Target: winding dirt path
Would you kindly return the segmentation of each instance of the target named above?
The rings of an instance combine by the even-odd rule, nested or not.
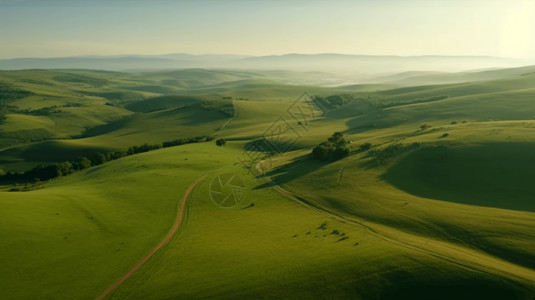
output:
[[[176,220],[171,229],[164,239],[154,248],[144,258],[122,277],[114,283],[99,296],[94,300],[102,300],[114,290],[121,284],[129,278],[142,266],[158,251],[170,241],[179,228],[184,214],[186,201],[194,188],[200,181],[206,177],[206,175],[196,180],[193,184],[189,186],[183,197],[178,210]]]

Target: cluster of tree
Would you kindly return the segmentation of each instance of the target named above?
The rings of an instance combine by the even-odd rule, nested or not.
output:
[[[61,106],[56,105],[45,107],[38,109],[33,110],[31,109],[18,109],[16,113],[20,113],[30,115],[48,115],[63,112],[59,109],[65,107],[82,107],[82,104],[78,103],[66,103],[68,104],[60,105]]]
[[[358,99],[353,96],[354,95],[346,94],[341,94],[339,95],[331,95],[326,97],[314,96],[313,95],[313,100],[320,105],[328,110],[337,108],[344,105],[358,101],[360,101],[365,100],[360,98]]]
[[[370,155],[374,157],[379,165],[385,164],[388,160],[389,159],[394,157],[404,148],[402,144],[398,143],[396,144],[390,145],[387,147],[382,149],[374,150],[370,151]]]
[[[16,112],[28,115],[32,115],[43,116],[49,115],[57,113],[61,113],[61,110],[57,108],[59,108],[59,106],[55,105],[56,106],[51,106],[38,109],[34,110],[29,109],[19,110]]]
[[[327,141],[321,143],[313,149],[312,154],[314,158],[327,161],[332,160],[337,160],[342,158],[350,154],[350,151],[348,147],[349,142],[344,138],[343,134],[339,132],[335,132]]]
[[[102,153],[97,153],[89,158],[81,157],[74,161],[66,161],[58,164],[44,165],[39,165],[28,171],[24,172],[9,172],[5,173],[0,169],[0,181],[7,182],[14,182],[43,181],[70,174],[76,171],[82,170],[90,167],[100,165],[106,162],[118,159],[127,156],[167,147],[200,142],[208,141],[212,140],[212,137],[204,136],[198,136],[200,137],[184,138],[172,141],[165,142],[162,144],[146,144],[139,146],[133,146],[125,150]]]

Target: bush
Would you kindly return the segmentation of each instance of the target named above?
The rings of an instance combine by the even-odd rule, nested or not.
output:
[[[90,160],[92,165],[99,165],[105,163],[107,160],[106,155],[102,153],[98,152],[100,153],[95,154]]]
[[[66,175],[67,175],[73,172],[73,165],[68,161],[67,161],[58,165],[58,172],[59,176]]]
[[[74,168],[77,170],[82,170],[91,167],[91,161],[85,157],[82,157],[80,158],[74,162]]]
[[[426,123],[424,125],[423,123],[420,127],[420,130],[424,131],[425,130],[431,127],[432,126]]]
[[[216,139],[216,145],[218,146],[222,146],[226,145],[226,140],[222,139],[218,139],[217,141]]]
[[[370,151],[370,155],[375,157],[379,165],[385,164],[388,160],[388,159],[392,158],[396,156],[404,149],[403,145],[398,143],[399,144],[394,144],[387,147],[381,150],[374,150]]]

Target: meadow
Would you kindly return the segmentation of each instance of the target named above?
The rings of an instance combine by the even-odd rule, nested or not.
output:
[[[442,75],[401,74],[363,85],[331,86],[317,74],[279,71],[191,70],[147,72],[113,72],[90,70],[46,70],[0,71],[0,173],[23,173],[39,165],[53,165],[146,144],[161,145],[167,141],[205,136],[214,140],[155,149],[92,165],[54,179],[24,182],[0,181],[0,299],[95,299],[133,267],[163,239],[172,227],[183,195],[193,182],[204,176],[187,200],[184,219],[173,238],[104,299],[249,299],[253,298],[376,299],[535,299],[535,219],[534,187],[535,67],[520,68]],[[223,208],[212,201],[213,185],[221,174],[235,174],[245,186],[237,205]],[[313,157],[312,150],[337,132],[344,138],[345,154],[320,160]],[[260,140],[267,148],[250,150]],[[223,147],[215,144],[219,138],[227,141]],[[296,100],[302,110],[296,115]]]

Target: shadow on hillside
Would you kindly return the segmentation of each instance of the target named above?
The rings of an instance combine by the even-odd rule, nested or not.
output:
[[[328,162],[324,162],[313,159],[310,155],[306,155],[295,159],[290,163],[279,167],[267,172],[263,175],[256,176],[259,178],[262,178],[266,176],[270,177],[275,182],[280,185],[290,182],[308,174],[317,170],[329,164]],[[271,187],[273,184],[266,182],[255,187],[254,189],[261,189]]]
[[[168,127],[175,126],[198,126],[207,123],[217,121],[223,121],[229,119],[229,116],[220,110],[214,109],[205,109],[198,105],[191,105],[182,107],[168,108],[145,113],[138,113],[126,116],[122,118],[108,122],[108,123],[89,128],[82,134],[75,138],[85,138],[108,134],[122,130],[131,130],[140,124],[145,124],[144,130],[148,132],[161,130],[162,119],[166,121]],[[187,133],[182,137],[190,137]]]
[[[464,279],[462,280],[455,280],[451,282],[446,281],[442,282],[426,282],[415,284],[409,284],[406,286],[395,287],[387,290],[379,299],[384,300],[401,300],[405,299],[418,300],[426,300],[430,299],[441,300],[447,300],[454,299],[458,300],[469,299],[477,299],[494,300],[509,299],[513,300],[520,299],[529,299],[516,288],[504,283],[493,280],[473,279]]]
[[[381,178],[396,187],[407,192],[420,197],[465,204],[508,209],[535,212],[535,186],[532,181],[535,176],[535,156],[532,151],[535,147],[535,143],[490,143],[469,147],[427,147],[412,151],[403,157],[383,174]]]

